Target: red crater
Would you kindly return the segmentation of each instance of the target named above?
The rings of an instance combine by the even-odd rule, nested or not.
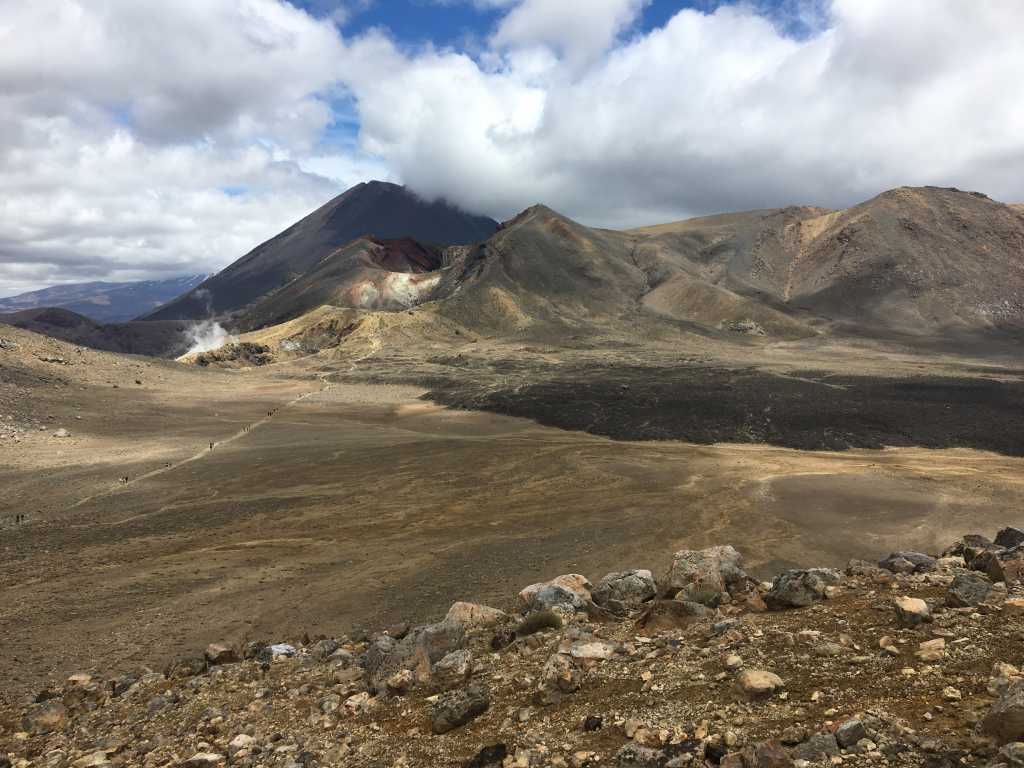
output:
[[[364,239],[378,246],[371,249],[370,257],[377,266],[388,271],[408,273],[422,273],[437,270],[442,266],[442,254],[440,250],[420,243],[412,238],[382,239],[367,235]]]

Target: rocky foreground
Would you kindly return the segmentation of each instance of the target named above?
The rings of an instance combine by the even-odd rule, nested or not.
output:
[[[970,535],[936,557],[914,552],[893,553],[876,564],[852,561],[844,572],[822,569],[787,571],[768,584],[749,578],[732,546],[676,552],[670,570],[657,580],[645,569],[608,574],[596,586],[575,573],[524,588],[517,613],[457,602],[442,621],[423,627],[398,626],[370,637],[319,638],[269,644],[212,644],[202,655],[172,660],[163,671],[139,670],[108,681],[77,673],[59,690],[42,691],[20,711],[0,714],[0,768],[118,766],[384,766],[515,766],[568,766],[773,768],[810,765],[893,766],[1024,766],[1024,531],[1007,527],[993,541]]]

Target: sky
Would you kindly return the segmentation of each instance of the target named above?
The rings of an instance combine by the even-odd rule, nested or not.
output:
[[[503,220],[538,201],[591,226],[635,226],[715,212],[804,204],[844,208],[894,186],[932,184],[978,190],[1004,201],[1024,201],[1024,3],[1019,0],[688,0],[133,0],[0,0],[0,296],[71,281],[148,279],[219,270],[353,184],[375,178],[403,183],[418,194]]]

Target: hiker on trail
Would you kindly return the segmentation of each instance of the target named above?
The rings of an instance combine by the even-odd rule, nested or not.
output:
[[[212,450],[214,449],[214,444],[215,443],[211,442],[210,443],[209,449]]]

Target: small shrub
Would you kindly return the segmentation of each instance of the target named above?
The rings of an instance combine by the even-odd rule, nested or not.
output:
[[[519,625],[516,630],[517,637],[525,637],[547,629],[559,629],[563,626],[562,621],[558,614],[550,610],[541,610],[532,613],[526,616]]]

